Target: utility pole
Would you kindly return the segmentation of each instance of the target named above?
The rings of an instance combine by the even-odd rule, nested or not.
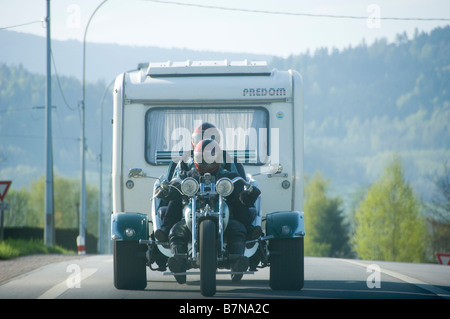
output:
[[[47,53],[46,62],[47,66],[46,83],[46,118],[45,123],[46,149],[46,153],[45,157],[46,161],[45,197],[45,224],[44,237],[45,245],[52,246],[55,244],[54,227],[54,201],[53,194],[54,196],[53,183],[53,159],[52,136],[52,114],[51,91],[51,50],[50,15],[50,0],[47,0],[46,32],[47,34]]]

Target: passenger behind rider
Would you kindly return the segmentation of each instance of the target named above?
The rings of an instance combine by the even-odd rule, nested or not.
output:
[[[244,255],[247,232],[246,226],[250,224],[254,217],[252,216],[248,207],[253,205],[259,194],[259,190],[247,191],[243,189],[245,185],[243,181],[239,181],[234,184],[234,192],[226,198],[227,204],[230,209],[230,218],[224,234],[224,239],[227,243],[227,250],[230,262],[230,267],[233,272],[239,272],[246,271],[248,267],[248,260]],[[217,180],[223,177],[233,179],[239,174],[228,171],[221,165],[223,154],[218,143],[213,140],[204,140],[197,144],[194,150],[194,166],[191,170],[182,172],[179,177],[183,178],[190,177],[198,179],[199,176],[209,172]],[[173,256],[169,259],[168,264],[171,271],[177,273],[186,271],[187,263],[186,257],[187,249],[187,245],[191,237],[191,233],[184,220],[180,220],[170,229],[169,240]],[[171,198],[168,206],[175,205],[177,209],[182,207],[182,197],[177,190],[170,192]],[[187,280],[185,275],[179,275],[174,277],[179,283],[183,283]]]
[[[162,217],[162,223],[160,228],[155,231],[155,237],[158,241],[167,242],[170,230],[176,222],[182,219],[182,209],[183,207],[180,194],[174,190],[171,191],[166,182],[157,189],[157,197],[168,201],[168,205],[166,210]],[[247,240],[253,240],[259,238],[262,233],[261,227],[252,225],[255,216],[252,215],[249,208],[253,206],[260,193],[258,187],[252,186],[248,190],[242,191],[239,197],[239,201],[236,199],[229,199],[229,204],[231,210],[236,212],[236,218],[245,225],[247,233]],[[199,142],[204,138],[214,140],[220,144],[220,133],[214,125],[205,121],[194,129],[191,139],[191,143],[194,149]],[[188,159],[180,160],[175,168],[172,180],[175,178],[184,179],[195,167],[194,159],[190,156]],[[229,163],[231,158],[222,159],[221,167],[224,168],[228,162],[231,171],[237,176],[246,174],[238,170],[234,163]]]

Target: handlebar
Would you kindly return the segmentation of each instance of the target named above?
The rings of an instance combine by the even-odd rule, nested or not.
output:
[[[183,180],[179,178],[175,178],[170,181],[170,182],[166,180],[162,180],[160,186],[163,190],[169,190],[169,188],[173,188],[177,190],[182,196],[185,195],[182,190],[181,187]],[[251,187],[251,186],[244,178],[240,177],[236,177],[231,180],[230,181],[234,184],[240,181],[242,181],[244,184],[246,188]],[[154,195],[153,198],[154,198],[158,195]],[[218,181],[213,184],[216,185]],[[199,183],[200,186],[203,183]]]

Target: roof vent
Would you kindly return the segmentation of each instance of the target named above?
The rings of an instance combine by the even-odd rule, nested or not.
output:
[[[246,60],[240,61],[230,61],[226,60],[210,61],[189,61],[175,62],[167,61],[169,62],[150,63],[146,74],[151,77],[166,77],[209,76],[241,76],[270,75],[270,71],[265,61],[252,61],[250,62]]]

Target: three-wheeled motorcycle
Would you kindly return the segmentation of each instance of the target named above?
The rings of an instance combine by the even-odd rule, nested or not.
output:
[[[151,63],[135,71],[122,74],[117,77],[114,90],[113,147],[113,212],[111,226],[114,261],[114,286],[119,289],[145,289],[148,284],[146,274],[147,267],[164,275],[179,276],[200,275],[200,292],[207,297],[216,293],[216,276],[226,274],[236,281],[262,267],[270,267],[269,285],[274,290],[300,290],[304,285],[304,256],[303,251],[305,231],[302,205],[303,193],[303,110],[301,77],[297,72],[270,70],[265,62],[231,61],[219,61]],[[230,215],[226,199],[238,181],[244,182],[246,187],[257,186],[262,193],[251,209],[254,216],[253,225],[263,227],[263,236],[246,243],[245,255],[249,260],[249,270],[237,273],[230,271],[230,263],[225,236]],[[227,168],[240,173],[236,179],[222,178],[218,180],[207,174],[198,180],[191,178],[177,180],[173,175],[177,163],[185,159],[191,150],[191,134],[195,126],[203,122],[214,123],[220,133],[221,148],[227,153]],[[156,241],[154,234],[161,226],[168,202],[157,197],[156,192],[162,183],[175,189],[184,198],[183,219],[191,233],[186,258],[189,264],[185,273],[173,273],[167,270],[167,263],[172,254],[168,243]]]

